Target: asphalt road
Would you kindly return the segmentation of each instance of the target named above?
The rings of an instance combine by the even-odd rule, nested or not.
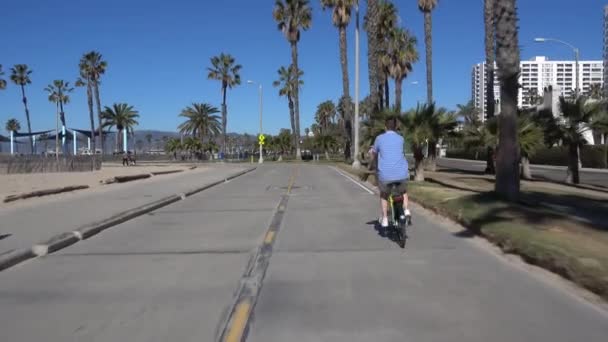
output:
[[[172,205],[112,228],[93,238],[54,254],[25,263],[0,273],[0,328],[2,341],[214,341],[235,299],[235,294],[253,252],[269,239],[267,230],[292,179],[293,184],[278,232],[273,238],[274,247],[248,329],[247,341],[452,341],[587,341],[605,341],[608,334],[608,314],[571,294],[512,265],[466,239],[452,234],[431,217],[416,211],[405,250],[378,232],[372,222],[378,213],[376,197],[328,166],[300,165],[266,165],[256,171]]]
[[[460,170],[468,171],[481,172],[485,171],[485,162],[442,158],[438,160],[438,166]],[[533,177],[552,181],[563,182],[566,178],[566,167],[558,167],[532,166],[531,169]],[[581,184],[596,185],[594,186],[608,187],[608,171],[604,170],[591,171],[587,169],[580,171],[580,178]]]

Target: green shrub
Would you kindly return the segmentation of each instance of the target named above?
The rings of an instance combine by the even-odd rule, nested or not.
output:
[[[487,150],[484,148],[477,148],[473,149],[448,149],[446,152],[446,157],[449,158],[465,159],[472,160],[477,160],[486,161],[486,156]]]

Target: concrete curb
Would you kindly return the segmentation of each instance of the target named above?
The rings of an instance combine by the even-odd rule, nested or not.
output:
[[[33,258],[44,256],[67,247],[81,241],[89,238],[105,230],[145,214],[176,202],[213,187],[251,172],[258,168],[254,167],[231,175],[222,180],[216,181],[191,190],[185,193],[171,195],[135,208],[130,209],[117,214],[109,218],[80,227],[73,231],[60,233],[43,242],[37,244],[28,249],[16,250],[4,255],[0,256],[0,271],[1,271]]]
[[[40,190],[35,191],[31,192],[14,195],[9,195],[4,199],[4,203],[8,203],[13,202],[18,200],[22,200],[35,197],[41,197],[49,195],[53,195],[62,193],[66,192],[70,192],[84,189],[88,189],[90,187],[87,185],[75,185],[71,186],[68,186],[60,188],[56,188]]]

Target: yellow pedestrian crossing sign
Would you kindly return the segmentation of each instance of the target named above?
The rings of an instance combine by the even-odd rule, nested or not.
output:
[[[259,144],[259,145],[263,146],[265,143],[265,139],[266,139],[264,135],[265,134],[261,134],[258,136]]]

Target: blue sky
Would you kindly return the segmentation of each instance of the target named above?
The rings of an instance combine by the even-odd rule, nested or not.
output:
[[[261,82],[264,87],[264,123],[266,132],[275,133],[282,127],[289,127],[287,103],[272,86],[280,66],[290,64],[290,47],[272,19],[273,0],[202,1],[198,0],[123,0],[89,1],[67,0],[56,2],[41,0],[4,1],[1,11],[6,14],[0,22],[0,63],[7,74],[13,64],[26,63],[33,69],[32,84],[26,88],[34,130],[54,128],[55,110],[42,89],[54,79],[64,79],[72,83],[78,75],[78,60],[83,53],[93,49],[100,51],[109,64],[101,90],[103,105],[126,101],[141,111],[140,129],[175,130],[181,119],[177,117],[181,109],[193,102],[206,102],[220,107],[220,83],[206,79],[209,57],[224,52],[234,55],[243,66],[242,78]],[[470,74],[472,65],[484,59],[482,0],[442,0],[433,15],[434,95],[440,105],[451,108],[470,99]],[[551,59],[571,59],[571,52],[561,45],[533,43],[534,36],[550,36],[568,41],[580,48],[583,59],[602,59],[602,2],[597,0],[577,1],[575,14],[572,0],[518,0],[522,59],[544,54]],[[325,99],[337,100],[342,92],[337,30],[332,26],[329,12],[323,12],[318,1],[313,1],[313,24],[310,30],[302,33],[299,49],[305,84],[301,92],[301,129],[313,123],[316,106]],[[423,19],[414,0],[395,0],[402,23],[418,37],[421,59],[405,82],[403,98],[405,109],[425,99],[425,77]],[[256,133],[258,125],[258,88],[244,83],[228,93],[229,131]],[[7,118],[17,117],[25,130],[25,118],[18,87],[9,83],[9,89],[0,92],[0,118],[2,132]],[[78,88],[72,95],[72,102],[65,108],[68,126],[87,129],[86,90]],[[361,96],[368,94],[366,35],[361,31]],[[354,94],[354,24],[350,24],[348,37],[351,94]],[[361,0],[363,16],[366,2]]]

